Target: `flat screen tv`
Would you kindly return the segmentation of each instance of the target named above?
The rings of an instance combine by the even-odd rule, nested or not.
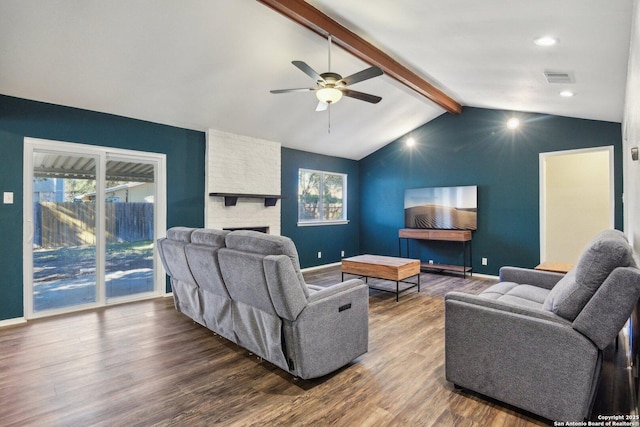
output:
[[[477,186],[458,186],[454,187],[433,187],[410,189],[405,189],[404,202],[405,228],[432,229],[471,230],[477,230]]]

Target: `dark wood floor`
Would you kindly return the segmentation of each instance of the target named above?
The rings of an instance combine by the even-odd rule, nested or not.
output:
[[[456,390],[444,378],[444,340],[443,295],[450,289],[476,293],[495,282],[488,279],[435,275],[422,273],[422,292],[409,291],[396,302],[393,294],[371,291],[369,352],[357,359],[349,366],[329,376],[311,381],[299,380],[196,324],[175,310],[170,297],[52,318],[30,321],[27,325],[0,329],[0,426],[55,426],[242,425],[273,426],[277,425],[406,426],[521,426],[546,425],[546,421],[482,397]],[[599,398],[599,413],[621,413],[624,401],[624,376],[613,355],[605,368],[616,381],[603,381],[605,397]],[[330,268],[304,274],[309,283],[324,284],[340,281],[339,268]]]

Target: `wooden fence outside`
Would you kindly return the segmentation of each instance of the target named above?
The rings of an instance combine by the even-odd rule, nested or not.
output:
[[[50,202],[39,202],[34,204],[34,245],[45,248],[91,245],[96,244],[95,229],[95,203],[80,203],[66,202],[62,203]],[[153,239],[153,222],[154,203],[106,203],[106,236],[107,244],[118,242],[129,242]]]
[[[299,219],[320,219],[319,209],[317,203],[299,203]],[[328,220],[338,220],[342,219],[342,211],[343,207],[342,203],[333,203],[331,204],[326,204],[324,207],[325,210],[323,219]]]

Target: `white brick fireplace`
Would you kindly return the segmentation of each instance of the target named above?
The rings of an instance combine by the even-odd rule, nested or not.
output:
[[[218,229],[267,227],[270,234],[280,235],[281,200],[278,200],[275,206],[266,207],[264,198],[256,198],[238,197],[236,206],[225,206],[225,197],[209,196],[209,193],[226,193],[260,195],[279,195],[281,191],[281,147],[280,143],[233,134],[211,129],[207,131],[206,152],[207,165],[206,174],[205,227]]]

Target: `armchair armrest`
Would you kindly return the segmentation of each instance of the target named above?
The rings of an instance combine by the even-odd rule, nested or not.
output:
[[[295,361],[291,372],[302,378],[315,378],[329,373],[347,364],[352,360],[368,351],[368,286],[358,279],[352,279],[314,293],[310,295],[307,305],[294,322],[284,321],[284,333],[288,344],[289,359]]]
[[[564,275],[560,273],[556,273],[538,270],[507,266],[500,269],[500,282],[512,282],[520,284],[526,284],[547,289],[551,289]]]
[[[547,316],[535,310],[514,307],[470,295],[466,298],[449,293],[445,302],[445,367],[447,380],[461,386],[554,420],[579,420],[588,417],[599,374],[600,353],[590,340],[571,328],[571,324],[556,316]]]
[[[560,323],[570,327],[572,323],[550,311],[512,304],[508,302],[485,298],[476,295],[460,292],[453,291],[447,293],[445,296],[445,305],[447,301],[459,301],[483,307],[495,309],[500,311],[528,316],[534,318],[542,319]]]

